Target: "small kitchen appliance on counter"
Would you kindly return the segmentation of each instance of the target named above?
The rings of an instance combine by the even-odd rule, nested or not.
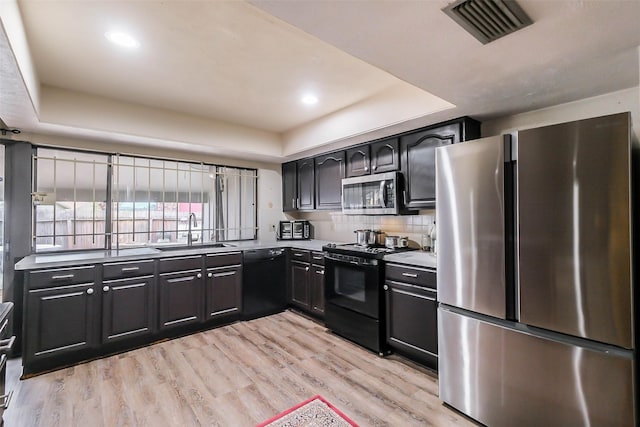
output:
[[[280,221],[279,223],[277,237],[278,240],[307,240],[311,238],[311,225],[309,221],[305,220],[294,220],[290,221]]]

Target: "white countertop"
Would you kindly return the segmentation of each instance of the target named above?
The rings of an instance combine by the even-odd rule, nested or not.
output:
[[[75,252],[34,254],[24,258],[14,265],[16,270],[28,270],[103,263],[108,262],[123,262],[143,259],[162,258],[190,255],[230,252],[266,248],[293,248],[314,251],[322,251],[323,246],[332,242],[321,240],[306,240],[266,241],[253,240],[247,241],[225,242],[226,247],[187,246],[162,250],[151,247],[130,248],[117,250],[92,250]]]

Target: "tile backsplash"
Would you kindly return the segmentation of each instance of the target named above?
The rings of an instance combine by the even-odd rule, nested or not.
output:
[[[429,233],[435,222],[435,210],[423,210],[417,215],[387,216],[349,215],[345,215],[340,212],[321,212],[297,213],[293,216],[289,219],[305,219],[310,221],[313,226],[315,239],[349,243],[355,241],[354,230],[363,229],[369,229],[380,230],[389,235],[405,236],[409,238],[411,247],[419,247],[423,233]]]

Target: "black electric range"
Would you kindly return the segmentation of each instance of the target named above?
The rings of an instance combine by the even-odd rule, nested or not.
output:
[[[325,323],[330,330],[381,355],[388,353],[385,328],[384,291],[384,263],[381,259],[387,254],[410,250],[412,248],[394,248],[363,246],[352,244],[328,244],[323,247],[325,254]]]

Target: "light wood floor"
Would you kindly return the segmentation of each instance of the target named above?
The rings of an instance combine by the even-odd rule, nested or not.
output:
[[[29,426],[214,426],[251,427],[319,393],[361,426],[469,426],[476,425],[441,404],[437,396],[437,377],[429,371],[396,356],[381,358],[329,332],[319,324],[293,312],[284,313],[206,331],[20,381],[19,359],[9,361],[7,385],[14,390],[13,401],[4,416],[6,427]]]

